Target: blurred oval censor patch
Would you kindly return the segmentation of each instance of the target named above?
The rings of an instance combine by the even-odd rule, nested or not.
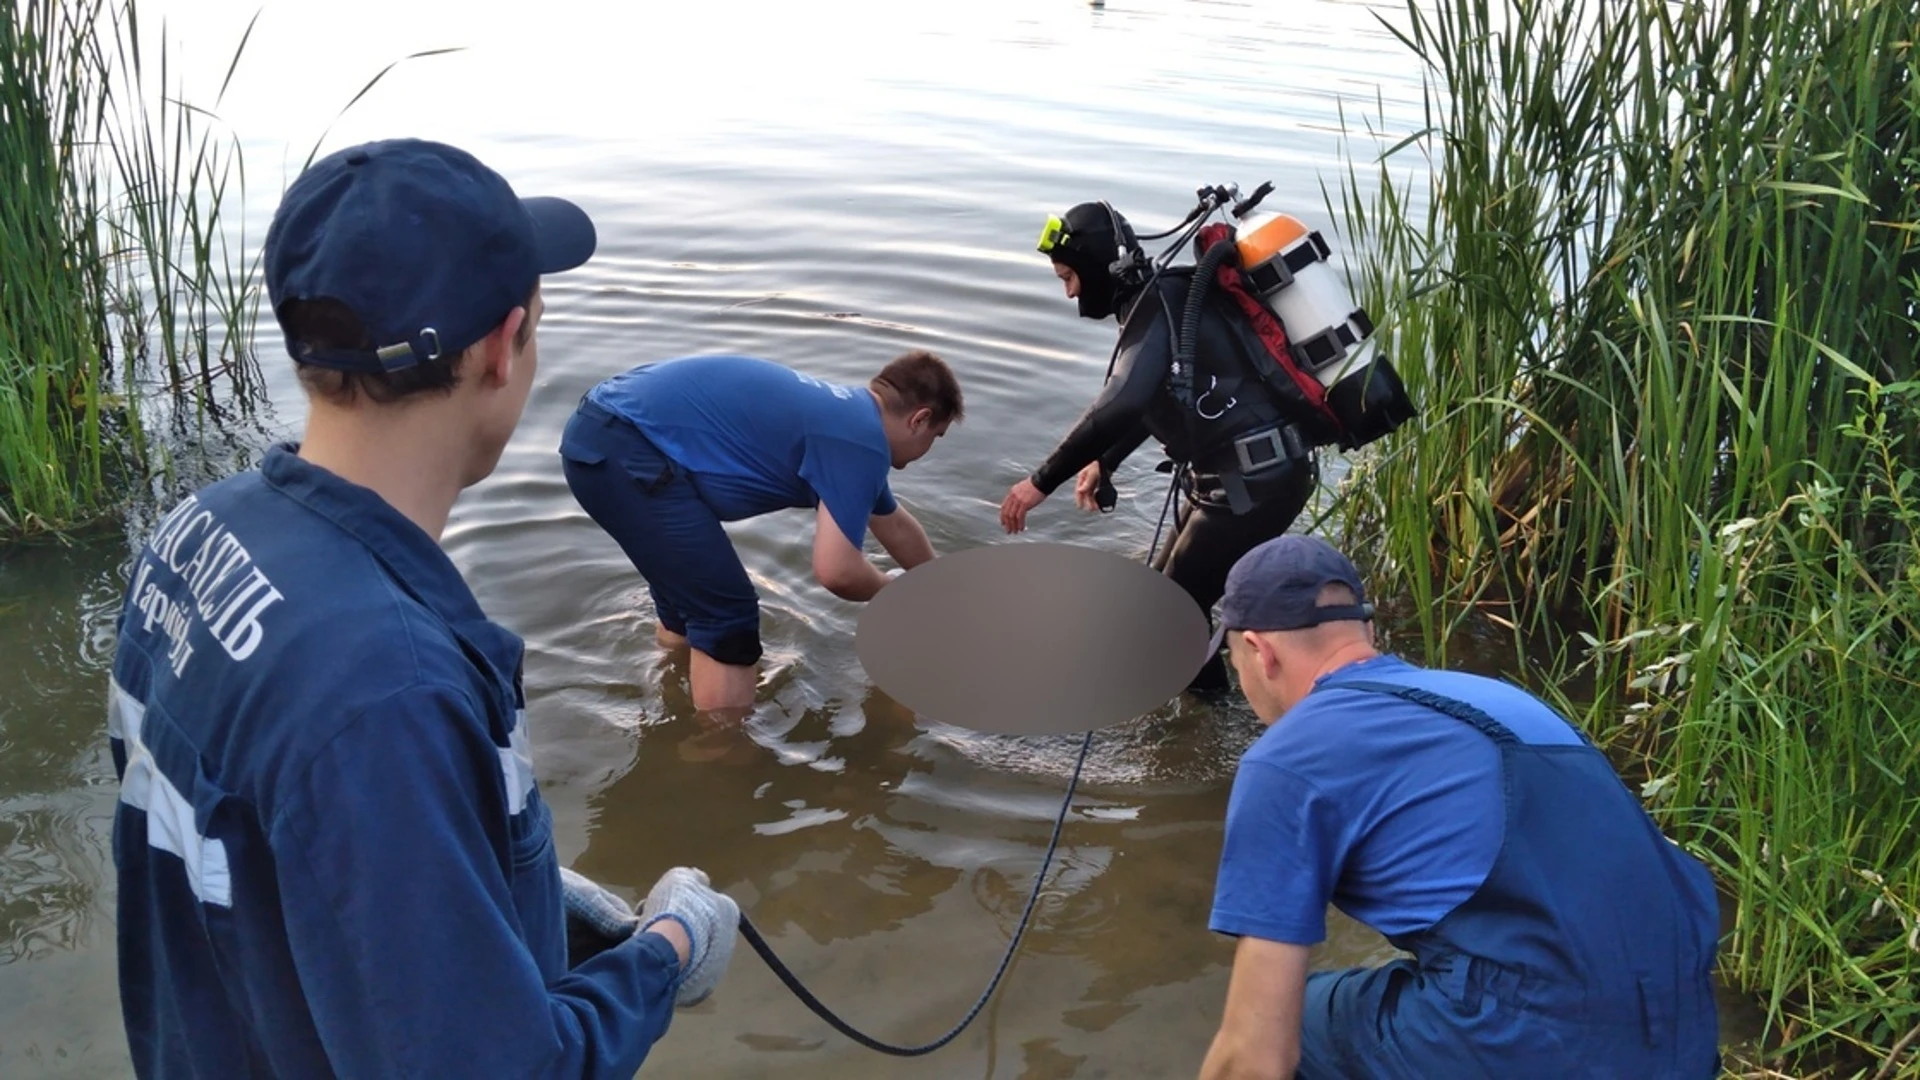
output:
[[[1081,732],[1121,722],[1155,709],[1181,693],[1203,664],[1209,636],[1207,616],[1181,587],[1141,562],[1105,551],[1061,543],[1017,542],[970,549],[941,556],[896,579],[867,604],[859,622],[855,646],[867,674],[884,692],[928,719],[989,733],[1019,735]]]

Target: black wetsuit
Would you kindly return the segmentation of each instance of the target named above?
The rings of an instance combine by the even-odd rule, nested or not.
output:
[[[1119,350],[1103,390],[1030,480],[1048,495],[1097,458],[1108,476],[1151,435],[1163,444],[1170,459],[1188,466],[1172,538],[1155,557],[1154,567],[1178,582],[1208,614],[1222,595],[1228,570],[1250,548],[1286,531],[1313,491],[1318,472],[1312,455],[1289,458],[1252,473],[1239,469],[1233,439],[1289,424],[1298,430],[1312,423],[1300,407],[1268,389],[1252,369],[1249,350],[1261,347],[1247,322],[1218,291],[1207,296],[1195,358],[1192,394],[1203,417],[1177,399],[1170,378],[1176,345],[1174,334],[1187,297],[1190,267],[1164,271],[1150,290],[1123,303]],[[1225,475],[1239,470],[1250,505],[1237,514],[1226,496]],[[1194,682],[1194,689],[1225,687],[1225,668],[1217,656]]]

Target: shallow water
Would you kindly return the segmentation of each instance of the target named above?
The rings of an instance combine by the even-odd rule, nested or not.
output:
[[[853,648],[858,611],[812,583],[808,517],[796,511],[730,527],[763,596],[767,658],[760,710],[743,733],[709,728],[690,711],[684,670],[655,647],[645,590],[619,551],[571,501],[554,450],[571,408],[594,381],[632,364],[697,350],[758,352],[830,379],[859,383],[904,348],[931,347],[959,371],[970,417],[894,484],[942,551],[999,542],[999,498],[1046,453],[1097,389],[1114,329],[1078,319],[1033,243],[1046,214],[1105,197],[1147,232],[1177,221],[1201,184],[1275,182],[1267,207],[1289,209],[1335,236],[1319,184],[1338,185],[1338,115],[1386,109],[1390,140],[1417,121],[1415,68],[1373,17],[1400,7],[1326,0],[1264,5],[1186,0],[980,0],[948,5],[866,2],[613,5],[566,0],[521,7],[355,1],[265,10],[220,113],[248,147],[247,243],[256,246],[284,179],[331,123],[326,150],[367,138],[416,133],[473,148],[527,193],[569,194],[600,224],[600,253],[583,271],[548,279],[540,374],[522,425],[494,475],[461,498],[443,542],[491,615],[525,637],[536,770],[555,816],[561,860],[635,897],[668,865],[699,864],[747,910],[798,975],[858,1026],[895,1043],[933,1039],[962,1016],[993,971],[1031,886],[1079,741],[990,737],[918,720],[869,684]],[[1192,1075],[1218,1019],[1232,947],[1204,930],[1232,765],[1259,728],[1249,713],[1178,703],[1098,735],[1034,927],[995,1001],[960,1039],[927,1059],[884,1059],[838,1036],[798,1004],[743,944],[715,999],[679,1016],[644,1074],[682,1076],[1083,1078]],[[108,832],[113,796],[101,705],[125,545],[113,539],[73,548],[0,548],[0,644],[11,672],[0,695],[0,1076],[126,1074],[114,989]],[[1082,516],[1064,493],[1036,510],[1029,536],[1145,555],[1164,489],[1144,448],[1121,475],[1118,513]],[[167,14],[190,100],[210,102],[255,4],[178,0],[142,8]],[[1379,938],[1336,914],[1321,966],[1376,962],[1390,952]],[[297,398],[269,322],[259,344],[277,402],[276,435],[297,431]],[[401,64],[342,118],[339,109],[390,60],[449,45],[466,51]]]

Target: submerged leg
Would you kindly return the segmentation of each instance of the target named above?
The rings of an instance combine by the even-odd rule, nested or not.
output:
[[[1226,578],[1234,563],[1253,547],[1285,532],[1300,512],[1312,487],[1307,481],[1260,501],[1245,515],[1234,515],[1230,509],[1203,505],[1184,507],[1177,531],[1160,564],[1164,572],[1187,591],[1207,615],[1212,628],[1212,609],[1224,593]],[[1224,694],[1231,686],[1223,654],[1210,657],[1188,687],[1189,692],[1208,695]]]

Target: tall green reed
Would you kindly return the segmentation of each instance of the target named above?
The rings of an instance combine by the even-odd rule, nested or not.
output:
[[[247,412],[262,397],[259,373],[244,345],[251,335],[251,270],[231,248],[219,210],[230,194],[239,153],[215,135],[210,117],[169,91],[166,46],[153,62],[132,0],[19,0],[0,23],[0,319],[0,534],[65,528],[115,507],[158,462],[148,422],[156,407],[183,431],[209,418]]]
[[[1756,993],[1767,1007],[1766,1055],[1796,1067],[1920,1076],[1920,598],[1915,369],[1920,340],[1920,91],[1911,69],[1920,13],[1909,1],[1809,0],[1788,4],[1421,0],[1388,25],[1427,67],[1426,125],[1380,153],[1365,185],[1352,163],[1335,206],[1357,264],[1356,285],[1424,415],[1357,464],[1336,513],[1348,534],[1382,556],[1377,571],[1408,598],[1429,651],[1444,659],[1450,637],[1489,618],[1510,633],[1517,660],[1638,774],[1663,824],[1717,867],[1734,917],[1721,957],[1724,980]]]
[[[76,490],[102,485],[100,361],[107,349],[105,314],[107,291],[97,232],[76,216],[98,199],[93,176],[66,166],[66,150],[92,138],[95,120],[86,107],[99,94],[97,53],[75,23],[90,17],[86,9],[30,0],[21,11],[0,22],[0,190],[0,476],[7,498],[0,502],[0,526],[17,528],[70,517],[77,503]]]

